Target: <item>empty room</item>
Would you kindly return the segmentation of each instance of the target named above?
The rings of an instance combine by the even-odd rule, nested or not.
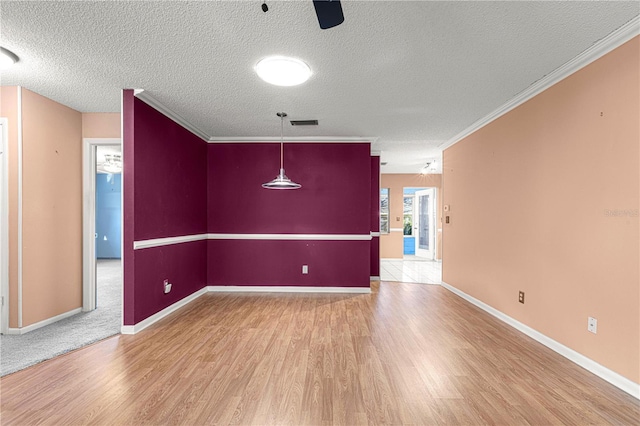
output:
[[[451,1],[250,0],[244,1],[4,1],[0,3],[0,244],[0,423],[7,425],[55,424],[136,425],[140,424],[339,425],[373,424],[454,425],[640,424],[640,4],[636,1]]]

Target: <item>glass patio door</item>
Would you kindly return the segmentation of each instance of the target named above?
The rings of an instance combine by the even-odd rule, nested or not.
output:
[[[428,259],[434,259],[435,253],[435,199],[435,194],[434,187],[415,192],[415,199],[414,206],[415,210],[414,217],[416,234],[415,243],[415,256],[422,257]]]

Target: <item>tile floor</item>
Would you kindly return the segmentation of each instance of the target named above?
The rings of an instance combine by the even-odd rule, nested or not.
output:
[[[442,276],[442,265],[441,261],[435,261],[422,259],[415,256],[405,256],[404,259],[381,259],[381,275],[380,277],[382,281],[394,281],[408,283],[441,284]]]

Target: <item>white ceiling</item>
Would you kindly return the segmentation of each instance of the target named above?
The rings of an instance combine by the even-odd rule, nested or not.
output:
[[[280,126],[276,111],[286,111],[291,119],[319,119],[319,127],[285,127],[286,137],[372,137],[374,150],[382,151],[383,172],[417,172],[430,159],[440,157],[439,146],[638,15],[640,2],[516,1],[505,2],[421,1],[342,1],[345,23],[333,29],[320,30],[311,0],[278,2],[267,0],[270,12],[262,13],[260,0],[243,1],[165,2],[0,2],[0,43],[21,57],[19,63],[1,76],[1,85],[20,85],[83,112],[115,112],[120,110],[120,89],[140,88],[213,138],[279,137]],[[314,74],[306,84],[295,87],[275,87],[262,82],[252,70],[256,62],[268,55],[296,56],[310,65]]]

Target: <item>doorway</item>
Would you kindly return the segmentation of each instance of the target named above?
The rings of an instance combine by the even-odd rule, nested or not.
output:
[[[84,138],[83,143],[83,312],[91,311],[97,308],[99,303],[99,294],[106,294],[102,291],[107,289],[109,295],[117,291],[117,296],[108,298],[121,300],[122,284],[122,264],[120,259],[122,250],[122,211],[121,207],[122,197],[122,156],[120,139],[94,139]],[[101,292],[97,291],[99,283],[106,283],[110,289],[101,288]],[[122,325],[122,317],[119,324]]]
[[[405,187],[403,190],[403,222],[404,246],[403,251],[404,257],[416,258],[426,260],[434,260],[436,256],[436,193],[435,188],[431,187],[427,188],[419,188]]]

